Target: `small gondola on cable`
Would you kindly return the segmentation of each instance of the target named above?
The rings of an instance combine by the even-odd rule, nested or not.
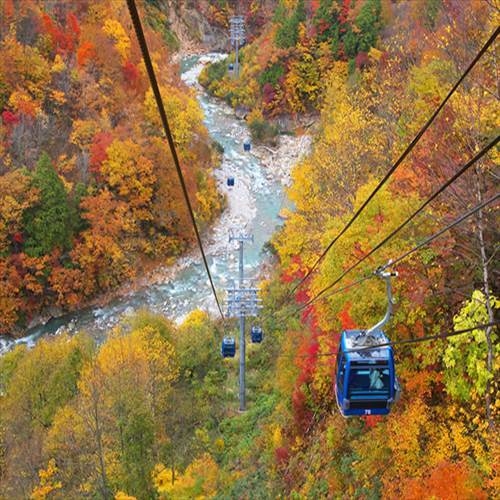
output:
[[[388,299],[388,306],[384,318],[374,326],[366,330],[347,330],[342,332],[336,364],[336,377],[335,390],[337,403],[342,416],[379,415],[384,415],[389,413],[392,406],[400,397],[400,386],[396,374],[393,349],[387,336],[383,333],[382,328],[389,320],[392,314],[393,299],[390,279],[393,274],[379,270],[377,274],[385,280]]]
[[[230,357],[234,357],[236,352],[236,346],[235,339],[232,337],[227,336],[223,338],[221,348],[221,353],[223,358]]]
[[[235,183],[235,181],[234,177],[228,177],[227,180],[227,186],[230,187],[234,187]]]
[[[261,327],[259,326],[255,326],[255,325],[251,327],[251,342],[254,343],[261,343],[263,339],[263,332]]]
[[[251,140],[248,138],[246,138],[243,143],[243,148],[245,152],[249,152],[251,149]]]
[[[228,70],[231,74],[234,70],[234,65],[233,63],[229,63],[228,66]]]

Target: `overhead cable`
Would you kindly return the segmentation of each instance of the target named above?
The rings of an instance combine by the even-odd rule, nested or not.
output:
[[[348,349],[343,352],[359,352],[373,350],[383,347],[390,347],[407,344],[416,344],[429,341],[445,339],[473,332],[476,330],[485,330],[491,327],[494,327],[500,324],[497,320],[489,323],[476,325],[472,327],[451,332],[421,337],[412,339],[408,339],[377,344],[378,345]],[[290,358],[297,359],[306,359],[324,357],[338,356],[338,351],[327,351],[329,352],[305,354],[303,355],[290,356]]]
[[[390,267],[392,267],[423,247],[426,246],[444,233],[463,222],[465,220],[500,198],[500,194],[496,194],[467,212],[445,227],[413,248],[390,262],[390,264],[386,264],[383,269]]]
[[[360,259],[353,264],[347,269],[336,279],[330,284],[321,290],[315,297],[318,298],[332,288],[344,278],[348,274],[383,246],[405,227],[419,214],[439,195],[448,187],[460,177],[464,174],[492,148],[500,141],[500,136],[498,136],[493,140],[449,179],[442,185],[415,211],[403,222],[395,229]]]
[[[444,99],[420,130],[398,159],[390,168],[382,179],[364,202],[356,211],[348,222],[344,227],[332,240],[310,268],[306,274],[294,288],[290,291],[290,295],[294,293],[297,289],[305,283],[337,241],[351,226],[360,215],[371,200],[384,185],[412,150],[443,108],[462,82],[475,66],[482,56],[495,41],[500,31],[500,27],[498,27],[474,58]]]
[[[164,130],[170,149],[181,187],[184,199],[187,206],[191,221],[196,237],[210,285],[220,314],[224,321],[224,315],[216,292],[214,283],[203,247],[199,231],[192,206],[189,197],[184,177],[181,168],[174,141],[168,121],[163,101],[152,63],[149,51],[136,5],[135,0],[127,0],[127,4],[141,50],[146,68],[159,112]]]
[[[420,243],[395,259],[391,259],[389,263],[381,267],[382,271],[397,264],[422,248],[426,246],[446,232],[450,230],[490,204],[494,202],[500,198],[500,194],[496,194],[457,218],[452,222],[431,236],[425,239]],[[343,291],[345,288],[336,289],[325,295],[326,290],[330,289],[332,287],[330,286],[323,290],[293,312],[293,314],[300,312],[319,300],[321,300]],[[353,286],[370,278],[367,276],[350,285]]]

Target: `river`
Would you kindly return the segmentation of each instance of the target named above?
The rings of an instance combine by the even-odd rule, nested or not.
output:
[[[222,163],[214,172],[219,190],[227,196],[228,206],[214,226],[204,235],[204,247],[220,301],[225,300],[225,290],[237,276],[237,256],[235,243],[229,245],[229,233],[231,229],[254,235],[254,241],[245,243],[245,277],[258,277],[260,266],[268,259],[264,245],[282,222],[279,216],[280,211],[287,202],[284,189],[291,162],[307,151],[310,142],[288,137],[279,151],[274,151],[263,148],[254,148],[249,152],[243,151],[243,142],[250,135],[245,122],[237,119],[229,106],[205,93],[197,83],[197,77],[202,67],[200,60],[206,62],[222,56],[214,55],[187,58],[181,63],[183,80],[197,90],[197,97],[205,115],[205,124],[212,138],[224,147]],[[0,355],[21,342],[32,347],[40,337],[64,332],[86,331],[99,341],[106,337],[107,332],[124,317],[144,308],[167,316],[179,323],[191,310],[202,309],[215,315],[217,308],[199,252],[194,251],[188,256],[181,258],[174,268],[160,270],[154,284],[150,284],[113,300],[103,307],[92,307],[49,320],[46,324],[29,329],[24,337],[18,339],[0,338]],[[235,180],[234,187],[227,187],[227,179],[231,175]],[[279,168],[273,168],[273,162],[278,164]]]

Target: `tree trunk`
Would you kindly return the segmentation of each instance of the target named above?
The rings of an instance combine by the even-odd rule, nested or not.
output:
[[[486,247],[484,239],[483,211],[479,210],[477,217],[477,232],[480,250],[480,262],[482,271],[483,289],[485,297],[485,303],[488,315],[488,322],[491,323],[495,320],[494,312],[491,303],[489,280],[488,257],[487,259]],[[494,431],[495,425],[491,412],[490,380],[488,380],[486,385],[485,404],[486,415],[490,432]],[[487,357],[487,370],[493,376],[493,345],[491,337],[492,327],[488,327],[485,331],[488,352]],[[476,167],[476,188],[478,201],[482,204],[483,196],[481,186],[479,167]]]

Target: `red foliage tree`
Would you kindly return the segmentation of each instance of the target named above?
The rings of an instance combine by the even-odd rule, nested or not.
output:
[[[4,15],[6,20],[9,20],[14,14],[14,7],[13,0],[4,0]]]
[[[84,41],[80,46],[77,51],[77,62],[79,66],[83,66],[90,60],[94,59],[96,54],[95,50],[95,46],[89,41]]]
[[[346,302],[343,309],[342,310],[338,315],[338,317],[341,323],[342,330],[345,330],[352,329],[356,328],[356,325],[350,315],[350,310],[352,305],[350,302]]]
[[[54,50],[60,54],[66,54],[74,51],[75,46],[80,34],[80,30],[76,16],[69,12],[66,18],[67,29],[65,30],[55,24],[51,17],[46,13],[42,13],[42,24],[44,32],[50,36]]]
[[[113,140],[113,135],[109,132],[98,132],[94,137],[92,144],[90,148],[90,171],[99,176],[101,167],[103,161],[107,159],[107,155],[106,150]]]
[[[346,32],[346,28],[344,25],[348,22],[349,18],[349,13],[351,6],[351,0],[343,0],[342,3],[339,15],[339,22],[341,26],[340,31],[342,33]]]
[[[275,449],[275,459],[277,466],[281,468],[285,466],[286,466],[287,463],[290,457],[290,452],[288,448],[282,446]]]
[[[2,120],[5,125],[9,126],[17,124],[19,121],[19,117],[14,113],[10,111],[6,110],[5,109],[2,113]]]
[[[482,490],[481,483],[479,479],[471,468],[466,462],[454,463],[444,461],[432,470],[431,474],[427,478],[409,479],[404,486],[402,497],[408,500],[415,500],[423,498],[433,498],[441,500],[468,498],[478,500],[485,499],[489,496]]]
[[[136,88],[139,80],[139,72],[136,65],[130,61],[126,61],[122,68],[124,78],[127,85],[132,88]]]
[[[367,54],[364,52],[360,52],[356,55],[355,60],[355,64],[358,69],[362,69],[369,65],[370,61]]]
[[[269,106],[273,101],[275,97],[276,93],[272,84],[268,83],[264,84],[264,85],[262,89],[262,96],[263,102],[265,106]]]
[[[80,35],[80,29],[78,21],[75,15],[75,14],[69,12],[66,19],[68,28],[67,31],[67,35],[72,37],[75,42],[79,37]]]

